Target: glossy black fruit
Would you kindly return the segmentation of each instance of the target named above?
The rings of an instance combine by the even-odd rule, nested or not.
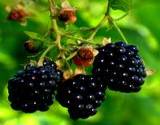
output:
[[[83,118],[83,119],[93,115],[97,113],[96,108],[100,106],[104,99],[105,95],[106,86],[100,82],[101,81],[93,76],[87,75],[83,75],[79,74],[81,75],[77,75],[70,79],[66,80],[66,81],[59,85],[57,93],[57,99],[62,106],[67,107],[71,118],[74,119]]]
[[[124,92],[138,92],[141,88],[141,86],[144,82],[144,78],[146,77],[146,73],[144,65],[141,58],[138,54],[138,50],[136,46],[132,45],[128,45],[123,42],[119,42],[115,43],[112,43],[108,44],[105,46],[98,49],[99,50],[99,54],[96,56],[93,64],[93,68],[92,72],[98,77],[99,77],[105,81],[109,88],[109,89]]]
[[[53,103],[56,89],[57,88],[57,84],[62,80],[62,72],[56,69],[57,68],[55,63],[49,60],[45,60],[43,64],[44,65],[39,67],[35,66],[27,65],[25,69],[20,71],[12,78],[8,81],[8,90],[9,96],[8,98],[11,103],[11,107],[16,110],[21,110],[21,111],[29,113],[34,112],[37,110],[44,111],[48,110],[49,106]]]

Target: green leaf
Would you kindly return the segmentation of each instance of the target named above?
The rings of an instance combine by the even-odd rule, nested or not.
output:
[[[110,4],[110,7],[115,10],[121,10],[126,12],[130,10],[131,0],[109,0]]]
[[[40,35],[37,33],[28,31],[24,31],[24,33],[30,37],[31,39],[36,40],[44,41],[44,40],[41,35]]]

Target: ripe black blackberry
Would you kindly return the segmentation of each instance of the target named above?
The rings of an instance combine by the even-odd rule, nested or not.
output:
[[[53,103],[55,94],[55,91],[57,87],[57,83],[58,83],[61,81],[62,77],[62,73],[61,71],[56,69],[57,68],[55,63],[49,60],[45,60],[43,63],[43,66],[35,66],[27,65],[25,69],[18,72],[14,77],[9,80],[8,85],[8,90],[9,96],[8,98],[11,103],[11,107],[16,110],[20,110],[27,113],[31,113],[36,111],[37,110],[44,111],[48,110],[49,106]]]
[[[75,120],[79,118],[88,118],[88,117],[93,115],[96,114],[96,108],[100,106],[104,99],[105,95],[106,86],[104,86],[104,84],[100,82],[100,80],[95,78],[94,76],[86,75],[78,74],[80,75],[77,75],[72,78],[65,81],[61,84],[58,87],[58,89],[56,98],[62,106],[67,107],[71,118]]]
[[[146,76],[145,68],[143,63],[139,55],[138,54],[138,50],[136,46],[132,45],[128,45],[123,42],[117,42],[115,43],[110,43],[103,47],[98,49],[99,50],[99,54],[96,56],[93,64],[93,68],[92,72],[98,77],[102,78],[107,84],[109,89],[123,92],[137,92],[141,89],[141,85],[144,83],[144,79]]]

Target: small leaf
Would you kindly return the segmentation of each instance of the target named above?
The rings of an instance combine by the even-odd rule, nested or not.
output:
[[[30,37],[30,38],[34,40],[38,40],[43,41],[42,35],[41,37],[38,33],[28,31],[24,31],[24,33]]]
[[[109,0],[110,4],[110,7],[115,10],[121,10],[126,12],[130,10],[131,0]]]

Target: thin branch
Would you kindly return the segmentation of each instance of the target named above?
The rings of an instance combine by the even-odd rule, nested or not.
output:
[[[38,64],[38,65],[42,65],[40,64],[42,63],[44,58],[48,53],[54,46],[55,45],[50,45],[42,54],[39,59]]]
[[[77,55],[77,51],[74,52],[69,56],[66,58],[67,61],[71,59],[76,55]]]
[[[64,36],[68,38],[78,40],[83,42],[84,41],[88,42],[90,40],[88,40],[81,38],[70,35],[63,33],[62,36]]]
[[[55,2],[54,0],[48,0],[50,13],[51,17],[51,29],[53,29],[53,30],[56,34],[56,41],[53,42],[56,43],[57,47],[60,49],[62,49],[60,41],[61,41],[61,36],[59,32],[58,27],[56,20],[57,19],[52,18],[54,17],[56,13]],[[53,44],[51,45],[49,45],[49,46],[42,54],[39,59],[38,64],[41,65],[41,62],[42,64],[44,58],[48,53],[55,45]]]
[[[128,43],[128,42],[125,36],[122,31],[117,24],[112,18],[111,21],[111,22],[120,35],[124,41],[124,42]]]
[[[122,19],[128,15],[128,12],[126,13],[120,17],[119,17],[113,20],[118,21]]]
[[[103,24],[107,19],[109,17],[105,16],[103,18],[99,23],[94,29],[91,34],[87,40],[89,41],[93,39]]]
[[[104,17],[103,18],[93,30],[91,34],[88,39],[88,40],[92,40],[95,36],[103,24],[108,18],[110,11],[110,4],[109,0],[107,2],[107,8],[106,6],[107,9]]]

